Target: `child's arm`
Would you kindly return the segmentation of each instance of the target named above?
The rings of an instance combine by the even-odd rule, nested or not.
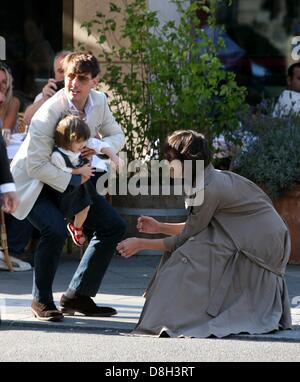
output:
[[[90,164],[86,164],[86,165],[76,168],[70,169],[72,170],[72,174],[81,175],[88,178],[92,176],[94,176],[94,168],[93,170]]]
[[[60,153],[56,151],[52,153],[51,158],[51,163],[62,170],[69,173],[76,175],[81,175],[83,178],[88,179],[92,176],[94,176],[94,170],[91,168],[90,163],[78,168],[71,168],[66,166],[65,161],[61,155],[60,154]]]
[[[72,173],[72,168],[67,167],[64,159],[60,154],[59,152],[55,151],[51,154],[51,162],[52,164],[65,172],[70,173]]]

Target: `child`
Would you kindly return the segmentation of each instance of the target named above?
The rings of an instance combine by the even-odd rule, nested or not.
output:
[[[91,166],[90,161],[81,156],[82,149],[87,148],[92,150],[97,154],[101,154],[101,140],[94,138],[90,138],[90,130],[87,124],[77,116],[70,115],[60,120],[56,128],[55,135],[55,146],[51,158],[51,163],[66,172],[80,175],[84,178],[88,178],[94,175],[94,171]],[[96,193],[95,187],[89,182],[84,182],[80,187],[68,186],[64,193],[60,195],[59,200],[60,208],[65,216],[69,218],[75,216],[73,224],[69,223],[67,227],[75,244],[80,247],[84,245],[86,238],[82,231],[83,224],[87,217],[89,211],[89,207],[92,203],[92,195]],[[112,149],[106,151],[117,170],[121,169],[124,163]]]
[[[92,203],[89,184],[85,181],[93,175],[93,171],[88,160],[81,158],[81,150],[86,146],[87,142],[90,137],[90,130],[86,123],[78,117],[72,116],[67,116],[58,123],[55,133],[55,146],[51,158],[51,163],[62,170],[74,174],[81,175],[85,182],[78,187],[69,185],[65,191],[60,195],[59,200],[60,208],[66,217],[71,218],[74,216],[74,222],[67,225],[69,231],[75,244],[80,247],[84,245],[86,239],[82,231],[82,226],[88,215],[89,207]]]

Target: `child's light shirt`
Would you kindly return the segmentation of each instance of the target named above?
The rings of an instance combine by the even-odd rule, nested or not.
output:
[[[54,151],[51,156],[51,163],[62,170],[69,173],[72,173],[72,168],[66,166],[65,160],[59,151]],[[76,153],[70,150],[66,150],[60,147],[59,146],[59,150],[64,154],[67,155],[70,161],[74,167],[77,167],[80,162],[80,152]]]

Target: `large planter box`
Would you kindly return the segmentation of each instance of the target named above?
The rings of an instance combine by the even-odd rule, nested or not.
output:
[[[282,196],[274,200],[273,199],[274,206],[280,215],[286,222],[289,228],[291,236],[291,255],[289,263],[294,264],[300,264],[300,185],[295,185],[293,190],[285,192]]]
[[[187,212],[184,206],[184,196],[168,195],[159,195],[155,196],[147,195],[141,195],[133,196],[129,195],[125,196],[116,195],[118,196],[113,196],[112,201],[113,206],[125,220],[127,223],[127,228],[126,237],[162,238],[166,235],[152,235],[139,233],[136,227],[138,217],[142,215],[150,216],[162,222],[177,223],[186,221]],[[140,254],[148,255],[161,254],[159,251],[144,251]]]

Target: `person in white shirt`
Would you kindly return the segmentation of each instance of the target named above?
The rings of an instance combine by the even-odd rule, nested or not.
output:
[[[289,115],[291,113],[300,114],[300,62],[297,62],[293,64],[288,68],[287,81],[288,89],[283,91],[279,97],[277,102],[274,108],[273,115],[275,117],[281,117]]]

